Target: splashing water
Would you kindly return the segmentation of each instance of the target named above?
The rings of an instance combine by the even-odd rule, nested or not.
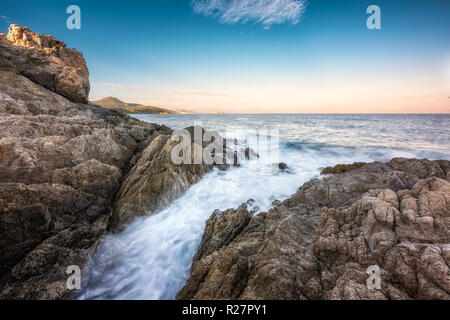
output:
[[[206,129],[223,128],[227,125],[233,129],[279,128],[282,140],[280,144],[280,160],[288,165],[290,172],[273,172],[273,159],[246,162],[240,167],[234,167],[224,171],[214,170],[188,189],[184,195],[171,203],[169,207],[154,215],[135,219],[121,234],[106,234],[93,258],[87,285],[79,299],[173,299],[188,278],[191,264],[204,230],[205,222],[215,209],[235,208],[252,197],[262,212],[268,210],[275,199],[282,200],[293,194],[304,182],[318,175],[321,167],[356,161],[388,160],[395,156],[450,159],[449,137],[450,117],[433,118],[433,116],[394,116],[388,119],[383,116],[333,116],[269,115],[217,115],[155,116],[139,116],[151,122],[163,123],[174,128],[180,128],[193,125],[194,120],[202,120]]]

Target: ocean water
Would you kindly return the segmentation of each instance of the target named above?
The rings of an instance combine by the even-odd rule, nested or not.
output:
[[[188,278],[192,259],[202,238],[205,222],[215,209],[235,208],[252,198],[261,211],[268,211],[275,199],[282,200],[288,198],[305,182],[319,175],[321,168],[340,163],[351,163],[357,161],[387,161],[394,157],[408,157],[450,160],[450,115],[240,115],[139,115],[135,117],[141,120],[161,124],[177,129],[199,124],[208,130],[235,132],[237,137],[247,130],[279,130],[279,160],[287,164],[289,168],[288,172],[280,172],[273,169],[274,158],[270,156],[253,161],[242,162],[241,167],[233,167],[226,171],[215,170],[207,175],[167,208],[154,215],[135,219],[121,234],[105,234],[97,251],[92,257],[92,266],[80,299],[173,299]]]

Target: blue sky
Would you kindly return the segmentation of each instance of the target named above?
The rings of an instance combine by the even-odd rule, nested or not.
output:
[[[180,107],[207,112],[450,112],[450,1],[426,0],[341,0],[310,0],[304,3],[298,0],[256,0],[234,11],[229,7],[238,0],[196,0],[199,2],[170,0],[134,1],[63,1],[3,1],[0,7],[0,32],[6,33],[10,23],[26,25],[36,32],[50,34],[83,53],[90,71],[91,99],[112,95],[127,101],[171,107]],[[81,9],[81,30],[67,30],[66,25],[66,7],[76,3]],[[366,26],[366,7],[376,3],[381,9],[381,30],[369,30]],[[218,2],[223,9],[211,15],[207,9]]]

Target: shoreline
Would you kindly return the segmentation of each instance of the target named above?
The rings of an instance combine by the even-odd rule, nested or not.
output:
[[[51,37],[40,35],[20,26],[13,26],[8,36],[0,34],[0,90],[2,102],[0,106],[1,155],[0,160],[0,225],[4,233],[1,240],[0,299],[61,299],[73,297],[74,291],[67,287],[67,271],[69,266],[79,266],[83,281],[88,280],[87,265],[107,231],[119,232],[135,218],[166,208],[213,169],[213,165],[175,165],[169,157],[175,145],[170,139],[173,130],[163,125],[152,124],[88,103],[89,74],[82,54]],[[445,227],[450,213],[441,200],[449,198],[450,162],[446,160],[439,161],[394,159],[387,164],[378,162],[367,164],[341,174],[309,181],[302,185],[298,191],[266,212],[254,215],[245,207],[215,213],[209,218],[190,278],[178,295],[180,299],[201,298],[293,299],[364,298],[446,298],[446,282],[438,279],[448,272],[443,263],[432,273],[422,261],[447,261],[450,255],[440,244],[450,242]],[[368,292],[364,285],[366,264],[376,262],[385,270],[386,286],[379,292]],[[397,275],[394,266],[401,262],[398,254],[412,261],[401,267],[405,275]],[[355,227],[338,216],[358,217]],[[427,212],[420,206],[421,202],[434,204]],[[390,251],[392,256],[388,262],[378,257]],[[351,251],[362,252],[363,261]],[[361,242],[354,242],[353,237],[360,237]],[[442,283],[440,287],[435,284],[436,278]],[[349,282],[353,285],[347,288],[343,285]],[[319,269],[329,273],[318,274]]]
[[[190,277],[176,299],[201,299],[285,300],[326,299],[339,300],[358,299],[448,299],[445,277],[448,271],[449,247],[448,221],[449,209],[446,203],[450,197],[450,162],[396,158],[387,163],[377,162],[365,164],[342,173],[329,174],[306,182],[297,192],[268,211],[254,215],[244,204],[238,208],[214,212],[207,221],[203,237],[193,262]],[[367,275],[365,270],[370,266],[377,266],[381,273],[381,287],[377,290],[372,290],[366,286]],[[395,268],[404,261],[409,261],[401,268],[409,268],[405,274]],[[425,211],[423,205],[435,200],[433,210]],[[422,261],[436,261],[432,267]],[[442,201],[435,199],[438,194]],[[437,277],[443,281],[436,282]]]

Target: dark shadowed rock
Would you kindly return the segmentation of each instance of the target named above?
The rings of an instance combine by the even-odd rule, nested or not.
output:
[[[194,160],[195,148],[201,147],[200,151],[205,150],[210,142],[200,140],[200,144],[194,140],[195,130],[202,136],[212,133],[222,140],[223,138],[215,132],[209,132],[200,127],[191,126],[184,129],[190,135],[191,155],[190,164],[176,164],[171,157],[174,147],[180,142],[171,140],[172,130],[159,131],[135,161],[131,161],[133,165],[123,180],[115,198],[109,226],[109,230],[116,232],[120,231],[136,217],[152,214],[168,206],[170,202],[182,195],[188,187],[197,182],[215,167],[221,170],[225,170],[231,165],[238,165],[236,156],[228,150],[225,142],[221,152],[216,155],[221,159],[222,164],[206,164],[203,160],[197,165]]]
[[[118,192],[114,204],[114,209],[110,223],[110,230],[117,231],[123,230],[124,226],[136,217],[151,214],[166,207],[173,200],[181,196],[188,187],[200,180],[204,175],[212,170],[214,166],[206,164],[175,164],[171,158],[172,151],[178,142],[171,141],[171,131],[168,131],[163,134],[157,135],[144,150],[135,164],[124,179]],[[193,139],[193,127],[187,128]],[[194,147],[193,140],[191,144],[193,151]]]

